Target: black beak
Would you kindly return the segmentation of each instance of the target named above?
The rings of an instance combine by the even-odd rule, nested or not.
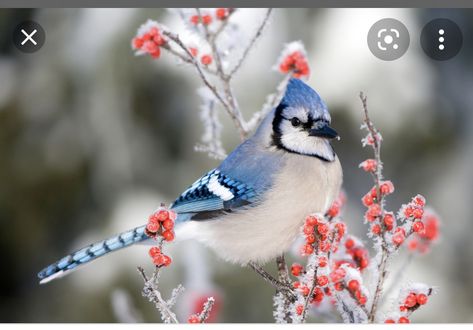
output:
[[[329,139],[333,139],[338,137],[338,133],[326,123],[324,123],[318,127],[310,129],[309,132],[309,136],[313,136],[325,138]]]

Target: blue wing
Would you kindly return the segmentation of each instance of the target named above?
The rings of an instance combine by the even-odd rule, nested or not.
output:
[[[178,221],[189,220],[205,220],[213,218],[225,212],[231,212],[243,206],[251,205],[257,201],[257,194],[254,188],[223,173],[218,169],[214,169],[203,176],[184,192],[172,203],[171,208],[179,214]]]

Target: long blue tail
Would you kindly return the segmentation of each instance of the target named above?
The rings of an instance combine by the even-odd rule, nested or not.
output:
[[[64,257],[58,261],[48,266],[39,272],[38,275],[41,284],[46,283],[56,278],[61,277],[81,265],[92,261],[111,252],[118,250],[139,242],[146,240],[148,237],[145,233],[145,225],[119,234],[107,239],[90,245]]]

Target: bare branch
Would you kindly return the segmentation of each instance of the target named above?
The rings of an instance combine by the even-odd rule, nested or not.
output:
[[[267,23],[270,17],[272,10],[272,8],[268,8],[264,18],[253,37],[250,41],[247,47],[244,51],[241,58],[240,59],[231,71],[229,75],[230,80],[233,76],[239,69],[245,60],[253,46],[257,40],[261,35],[263,30]]]

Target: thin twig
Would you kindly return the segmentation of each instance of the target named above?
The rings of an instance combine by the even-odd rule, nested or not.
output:
[[[159,272],[159,268],[158,267],[149,280],[142,266],[137,268],[143,279],[145,284],[143,291],[146,297],[147,297],[155,303],[159,310],[165,314],[164,317],[165,319],[168,318],[174,323],[179,323],[176,316],[170,309],[166,302],[162,297],[160,292],[157,289],[154,282],[157,277]]]
[[[199,315],[199,321],[200,323],[204,323],[208,318],[213,307],[215,302],[215,300],[213,297],[209,297],[203,307],[203,309]]]
[[[296,299],[291,287],[288,284],[282,283],[276,279],[270,274],[267,272],[260,266],[253,262],[251,262],[247,265],[252,269],[258,274],[266,281],[269,283],[279,291],[291,296],[291,299]]]
[[[232,78],[234,74],[238,71],[241,65],[242,65],[257,39],[261,36],[262,32],[268,21],[272,11],[272,8],[268,8],[265,16],[262,22],[256,31],[255,35],[253,37],[250,41],[247,47],[244,51],[241,58],[240,59],[235,66],[231,71],[229,75],[230,79]]]

